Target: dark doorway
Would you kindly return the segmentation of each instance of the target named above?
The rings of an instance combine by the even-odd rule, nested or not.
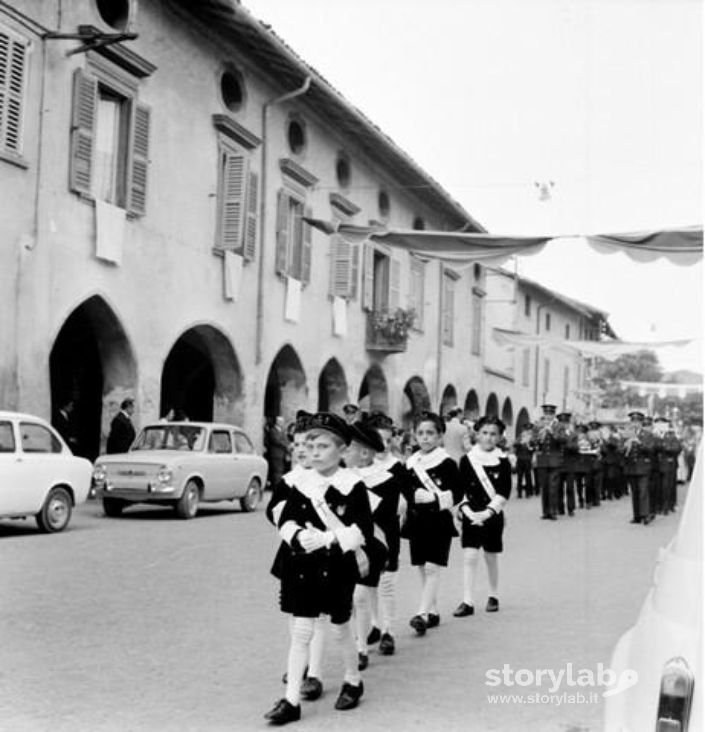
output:
[[[280,350],[272,363],[267,380],[264,402],[264,414],[266,418],[273,418],[277,416],[283,416],[286,424],[294,421],[297,410],[305,407],[307,398],[306,379],[302,364],[295,350],[291,346],[287,345]]]
[[[363,411],[371,412],[376,411],[388,414],[389,405],[387,381],[382,368],[377,364],[373,364],[366,372],[361,383],[358,395],[358,404]]]
[[[177,412],[183,412],[191,421],[213,421],[213,398],[215,387],[215,377],[213,367],[204,344],[195,333],[185,335],[179,339],[171,350],[164,365],[161,387],[161,400],[162,410],[166,413],[170,408]]]
[[[480,415],[478,395],[474,389],[471,389],[466,396],[464,407],[464,417],[471,420],[477,420]]]
[[[328,411],[342,414],[342,406],[349,401],[347,383],[343,369],[339,362],[335,358],[331,358],[326,364],[319,377],[318,388],[318,411]]]

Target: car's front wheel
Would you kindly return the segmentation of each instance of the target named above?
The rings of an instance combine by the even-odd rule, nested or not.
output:
[[[120,500],[112,498],[103,498],[102,505],[106,516],[113,517],[120,517],[125,506],[124,502]]]
[[[246,512],[250,512],[255,510],[259,504],[262,495],[261,486],[257,479],[253,478],[248,485],[245,495],[240,500],[241,509]]]
[[[70,520],[72,512],[72,501],[69,493],[65,488],[57,487],[51,489],[40,511],[36,516],[37,524],[40,530],[46,533],[55,533],[61,531],[66,528]]]
[[[187,482],[182,495],[176,504],[176,512],[179,517],[185,519],[190,519],[195,517],[198,511],[199,497],[199,488],[195,481],[191,480]]]

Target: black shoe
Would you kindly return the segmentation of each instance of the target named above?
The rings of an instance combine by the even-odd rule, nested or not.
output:
[[[283,725],[290,722],[300,720],[301,716],[301,710],[300,705],[294,706],[284,698],[277,702],[273,708],[263,716],[273,725]]]
[[[568,513],[569,516],[572,517],[574,516],[574,512],[573,510],[569,510]]]
[[[367,654],[360,652],[358,654],[358,670],[361,671],[365,670],[369,664],[369,659]]]
[[[556,521],[557,519],[558,518],[554,515],[549,515],[545,517],[545,518],[552,521]]]
[[[427,628],[434,628],[439,626],[440,622],[440,614],[430,613],[429,612],[427,622]]]
[[[371,645],[375,644],[380,641],[381,635],[380,629],[376,627],[372,627],[372,628],[367,637],[367,645]]]
[[[637,517],[635,517],[628,523],[635,524],[640,524],[642,521],[642,519]]]
[[[454,617],[464,617],[469,616],[474,614],[474,607],[468,603],[462,602],[456,609],[453,613]]]
[[[497,598],[490,596],[488,599],[486,607],[486,612],[499,612],[499,602]]]
[[[301,687],[301,694],[302,698],[309,701],[313,701],[317,699],[322,695],[323,689],[322,683],[318,678],[312,677],[308,677],[303,680]]]
[[[383,633],[381,637],[379,645],[379,650],[380,654],[385,655],[393,655],[395,651],[395,645],[394,638],[388,633]]]
[[[409,622],[410,626],[415,630],[418,636],[423,636],[426,632],[427,624],[423,616],[419,615],[414,615]]]
[[[348,683],[344,683],[335,705],[335,709],[340,710],[349,710],[357,707],[359,700],[363,693],[364,689],[362,681],[356,686]]]

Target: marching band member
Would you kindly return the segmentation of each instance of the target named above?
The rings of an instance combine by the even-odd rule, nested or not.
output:
[[[453,522],[452,507],[461,500],[462,492],[458,478],[457,464],[441,446],[445,423],[441,417],[431,412],[422,412],[415,420],[415,437],[419,449],[408,458],[406,465],[408,477],[402,489],[408,506],[403,536],[409,539],[411,564],[418,567],[422,585],[419,609],[409,622],[419,636],[425,635],[427,629],[439,625],[438,595],[441,570],[447,566],[452,538],[458,534]]]
[[[459,467],[460,480],[464,493],[464,498],[459,507],[462,523],[463,571],[463,600],[454,613],[454,617],[463,617],[474,614],[473,590],[481,548],[483,550],[489,578],[489,596],[485,611],[494,612],[499,611],[498,586],[498,555],[503,551],[504,507],[511,493],[511,467],[509,461],[496,446],[505,430],[505,424],[495,416],[485,416],[476,423],[477,442],[461,459]]]
[[[300,719],[301,687],[317,617],[323,614],[330,615],[331,631],[341,649],[344,665],[344,681],[335,705],[335,709],[348,710],[356,707],[363,692],[351,622],[354,588],[368,560],[363,548],[373,543],[373,525],[367,489],[352,471],[340,467],[350,436],[349,428],[343,419],[333,414],[319,413],[311,416],[309,435],[311,469],[296,479],[278,520],[279,532],[292,551],[283,555],[279,573],[281,580],[280,605],[282,611],[292,615],[290,648],[288,654],[286,695],[264,716],[272,724],[280,725]]]
[[[556,406],[552,404],[543,404],[542,409],[543,413],[536,425],[534,439],[538,449],[535,454],[537,483],[541,494],[542,514],[542,519],[556,520],[558,511],[558,502],[560,483],[560,471],[562,464],[563,447],[565,440],[556,418]]]
[[[626,439],[624,444],[625,458],[624,471],[628,481],[632,497],[633,518],[630,523],[637,524],[642,523],[646,525],[650,523],[652,519],[649,503],[649,483],[652,467],[652,462],[655,445],[653,436],[643,429],[645,415],[639,411],[633,411],[629,413],[630,424],[625,430]]]

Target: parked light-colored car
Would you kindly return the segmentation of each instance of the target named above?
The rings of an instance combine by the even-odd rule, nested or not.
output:
[[[267,475],[267,463],[261,456],[257,455],[251,441],[241,429],[228,424],[195,422],[158,422],[144,427],[127,453],[100,456],[96,461],[93,473],[94,486],[108,516],[119,516],[125,507],[137,503],[153,503],[173,506],[181,518],[193,518],[198,510],[199,503],[238,500],[243,511],[253,511],[260,502]]]
[[[23,518],[34,516],[40,529],[48,533],[62,531],[70,522],[73,507],[85,501],[89,494],[92,468],[90,461],[74,456],[57,432],[43,419],[27,414],[0,410],[0,518]]]

